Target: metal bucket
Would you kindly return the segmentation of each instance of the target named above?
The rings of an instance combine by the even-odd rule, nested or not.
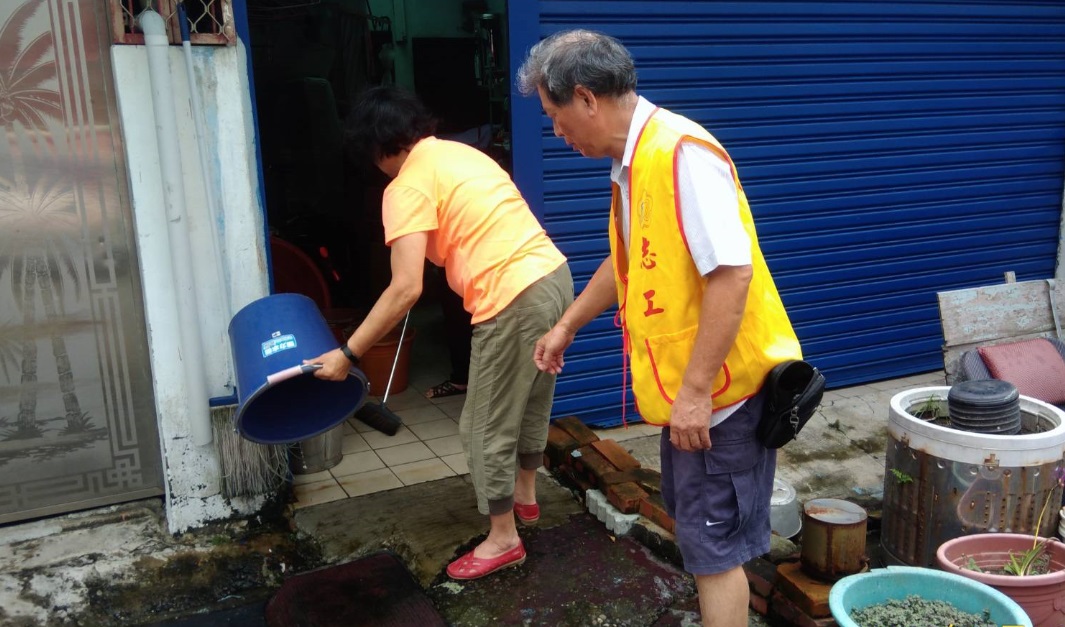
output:
[[[311,474],[329,469],[338,464],[342,459],[343,423],[321,434],[302,441],[289,447],[289,468],[294,475]]]
[[[861,572],[868,564],[866,553],[867,513],[862,507],[841,499],[824,498],[807,500],[803,508],[803,528],[801,556],[801,568],[810,576],[828,581],[834,581],[846,576]]]

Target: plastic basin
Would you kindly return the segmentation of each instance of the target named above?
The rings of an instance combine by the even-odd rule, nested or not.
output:
[[[1014,625],[1032,627],[1032,623],[1020,606],[1000,592],[984,584],[956,575],[926,568],[903,566],[891,566],[846,577],[837,582],[830,591],[829,604],[832,615],[840,627],[862,627],[850,618],[851,611],[891,600],[905,600],[908,596],[917,595],[926,600],[948,602],[961,611],[977,614],[989,609],[991,622],[1001,625]]]

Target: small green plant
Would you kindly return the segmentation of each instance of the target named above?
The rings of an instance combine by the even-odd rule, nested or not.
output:
[[[894,476],[896,480],[899,484],[904,485],[913,482],[913,477],[897,469],[893,468],[889,470]]]
[[[1003,567],[1003,573],[1018,576],[1025,576],[1035,574],[1045,574],[1047,568],[1049,564],[1049,556],[1045,554],[1046,541],[1038,543],[1030,549],[1019,555],[1010,552],[1010,560]]]
[[[966,569],[978,572],[984,572],[982,568],[978,564],[972,556],[969,556],[965,567]]]
[[[913,413],[914,416],[925,420],[934,420],[941,417],[941,398],[933,395],[918,405]]]

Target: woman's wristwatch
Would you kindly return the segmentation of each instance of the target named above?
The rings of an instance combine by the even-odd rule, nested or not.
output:
[[[346,358],[350,361],[353,366],[358,366],[360,361],[358,356],[355,355],[346,343],[343,343],[340,349]]]

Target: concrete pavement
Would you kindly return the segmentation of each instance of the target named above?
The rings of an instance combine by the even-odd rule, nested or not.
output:
[[[253,520],[229,522],[175,537],[166,533],[158,499],[0,527],[0,625],[147,625],[213,610],[259,604],[289,575],[314,568],[343,563],[384,549],[396,553],[438,603],[465,612],[454,598],[481,596],[493,588],[488,579],[475,585],[451,583],[440,573],[457,552],[486,532],[486,519],[478,514],[466,475],[289,511],[281,505]],[[778,476],[795,486],[799,501],[821,497],[846,498],[874,504],[881,500],[889,399],[903,389],[944,384],[941,372],[829,391],[818,414],[808,423],[799,439],[779,451]],[[534,536],[549,539],[551,531],[588,517],[576,495],[545,473],[538,479],[543,517]],[[658,434],[644,426],[597,431],[600,438],[618,440],[646,467],[658,469]],[[676,585],[661,601],[659,624],[690,624],[694,605]],[[625,612],[624,608],[598,608],[599,614],[570,614],[566,624],[638,624],[613,620],[609,612]],[[550,590],[552,586],[573,586],[566,572],[541,572],[540,580],[521,584]],[[483,621],[449,618],[456,624],[491,624],[491,617],[481,613]],[[593,519],[579,528],[586,534],[590,524],[599,525],[605,537],[610,533]],[[603,586],[611,579],[601,571]],[[573,564],[585,564],[576,553]],[[660,559],[667,570],[676,567]]]

